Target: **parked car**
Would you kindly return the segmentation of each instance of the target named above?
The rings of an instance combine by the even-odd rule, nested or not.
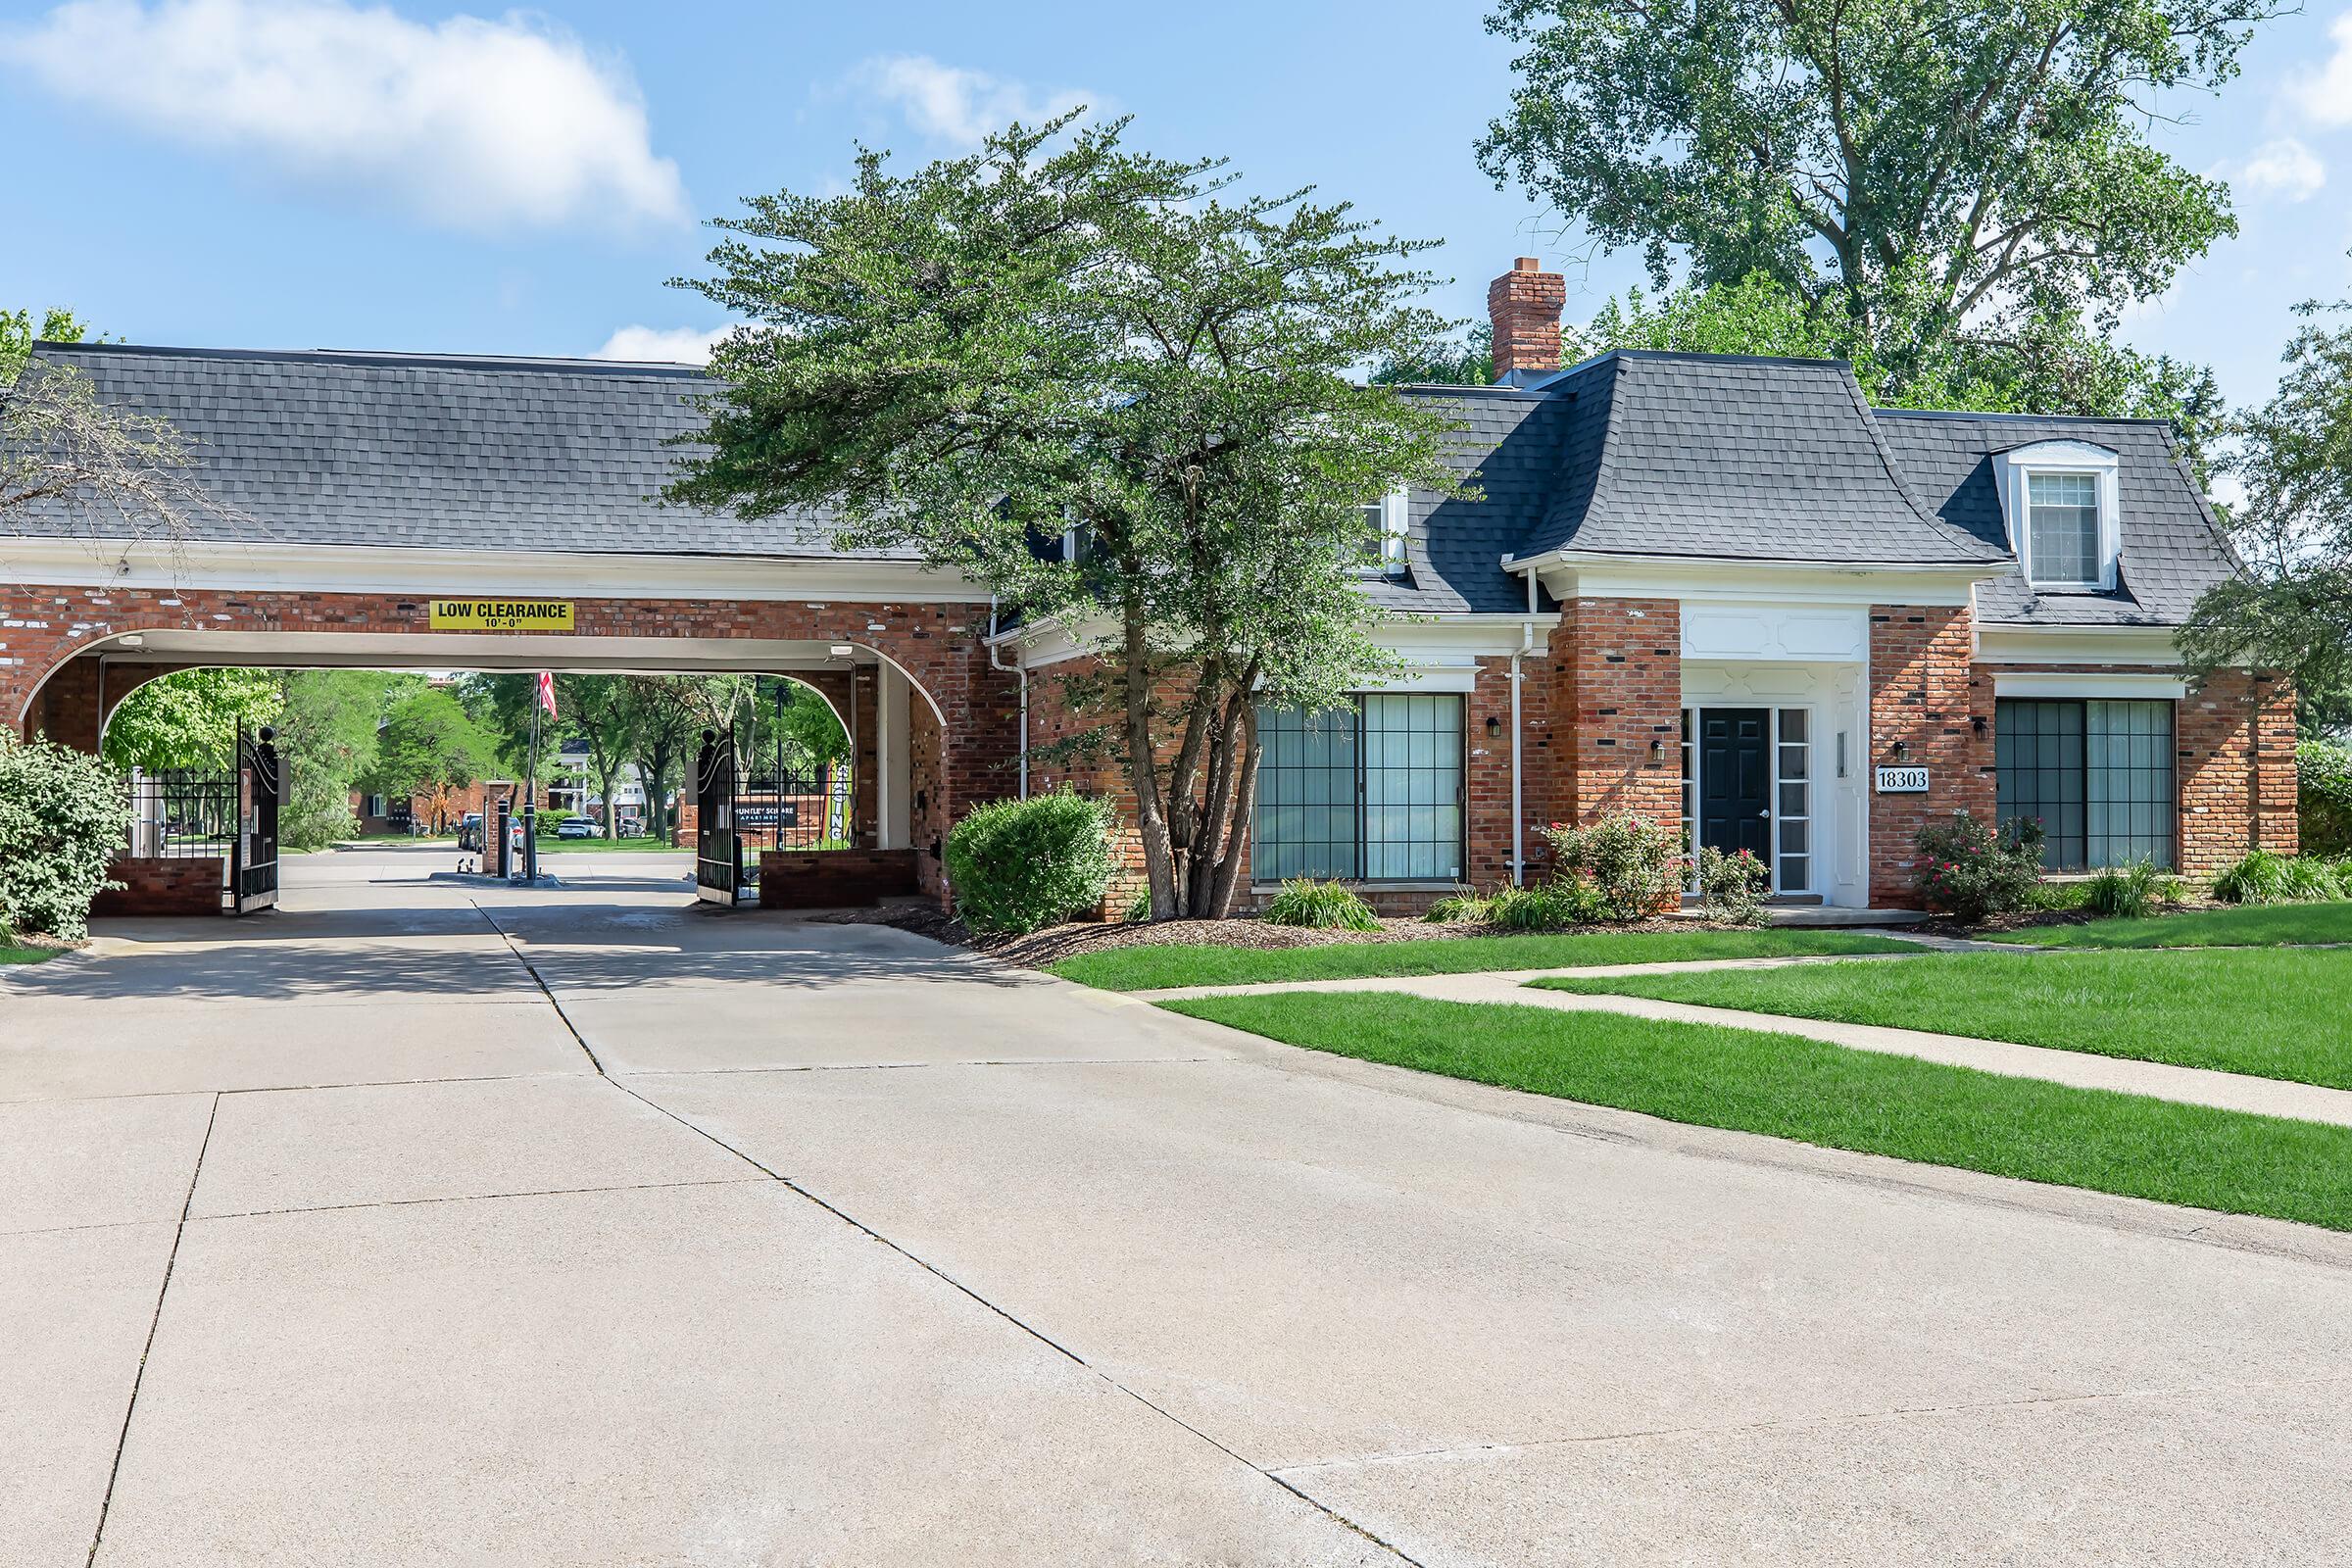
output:
[[[462,819],[458,835],[458,846],[461,851],[481,854],[484,849],[484,818],[480,812],[467,812]]]
[[[587,817],[574,817],[564,819],[557,828],[558,839],[587,839],[596,836],[598,830],[595,822]]]

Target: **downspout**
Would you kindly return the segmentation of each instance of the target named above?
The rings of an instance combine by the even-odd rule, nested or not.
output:
[[[1018,755],[1018,783],[1019,799],[1029,799],[1029,680],[1025,663],[1006,665],[1001,662],[998,646],[998,600],[992,594],[989,641],[991,669],[1016,674],[1018,686],[1019,734]]]
[[[1521,646],[1511,654],[1509,672],[1510,698],[1512,844],[1511,849],[1511,876],[1514,887],[1523,885],[1524,865],[1524,831],[1522,731],[1522,661],[1533,651],[1538,585],[1533,569],[1526,573],[1529,619],[1523,620]]]

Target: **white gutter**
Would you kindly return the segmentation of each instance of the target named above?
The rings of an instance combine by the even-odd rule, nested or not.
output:
[[[1020,800],[1029,799],[1029,676],[1025,663],[1010,665],[1001,662],[999,649],[998,599],[992,594],[988,642],[991,668],[999,671],[1015,673],[1018,681],[1019,727],[1018,763],[1018,790]]]

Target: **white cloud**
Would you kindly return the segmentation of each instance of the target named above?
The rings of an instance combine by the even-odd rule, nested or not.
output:
[[[2286,96],[2309,121],[2326,128],[2352,125],[2352,10],[2337,16],[2330,28],[2335,53],[2315,71],[2305,71],[2289,80]]]
[[[460,15],[431,25],[335,0],[69,0],[29,27],[0,30],[0,63],[21,67],[58,97],[95,107],[181,142],[258,161],[300,186],[398,205],[434,221],[467,228],[685,220],[689,212],[675,164],[653,153],[645,105],[623,62],[593,57],[579,39],[551,23],[514,12],[495,22]]]
[[[731,323],[707,331],[685,328],[660,328],[634,324],[617,329],[592,357],[599,359],[659,363],[707,364],[716,343],[732,329]]]
[[[2279,195],[2292,202],[2305,201],[2326,184],[2327,168],[2308,146],[2294,137],[2280,137],[2259,146],[2235,173],[2235,180],[2259,193]]]
[[[1085,104],[1102,110],[1102,96],[1070,88],[1040,96],[1021,83],[1004,80],[980,71],[944,65],[926,56],[892,55],[868,58],[851,72],[847,85],[897,110],[915,130],[937,141],[963,149],[977,148],[989,133],[1016,120],[1032,126]]]

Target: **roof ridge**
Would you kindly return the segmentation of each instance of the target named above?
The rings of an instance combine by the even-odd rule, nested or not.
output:
[[[363,368],[443,368],[486,373],[509,372],[565,373],[710,380],[707,368],[682,363],[612,360],[582,357],[497,355],[337,349],[240,349],[103,342],[65,342],[41,340],[29,346],[34,356],[77,355],[325,365]]]

